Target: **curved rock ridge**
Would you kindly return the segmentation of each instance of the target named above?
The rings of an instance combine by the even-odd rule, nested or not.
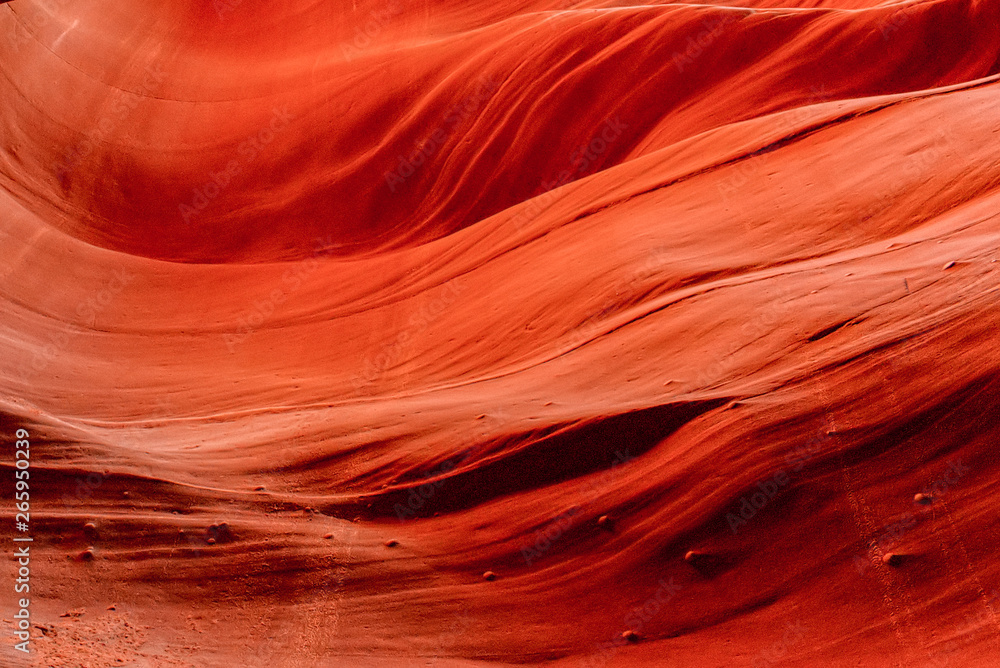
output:
[[[30,440],[32,658],[41,665],[452,667],[991,666],[1000,661],[1000,532],[995,521],[999,385],[1000,3],[996,0],[843,0],[676,3],[531,0],[468,2],[222,0],[128,5],[16,0],[0,5],[0,425],[13,453],[20,429]],[[1,663],[29,666],[7,633]],[[14,480],[14,453],[0,466]]]

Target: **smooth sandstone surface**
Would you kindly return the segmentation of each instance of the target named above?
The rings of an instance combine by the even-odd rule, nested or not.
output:
[[[21,427],[31,433],[33,562],[33,652],[38,666],[496,667],[515,666],[994,666],[1000,664],[1000,528],[996,523],[1000,297],[1000,0],[753,0],[675,4],[550,0],[94,3],[20,0],[0,5],[0,415],[5,440]],[[6,631],[0,649],[2,665],[27,665]]]

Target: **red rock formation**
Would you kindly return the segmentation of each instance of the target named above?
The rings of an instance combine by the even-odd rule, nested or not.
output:
[[[1000,1],[744,0],[740,6],[547,1],[406,3],[402,0],[265,3],[259,0],[125,4],[16,0],[0,7],[0,420],[11,454],[18,428],[30,433],[32,648],[40,665],[269,666],[991,666],[1000,661],[996,502],[999,290]],[[7,632],[2,665],[28,665]],[[14,454],[1,475],[14,480]]]

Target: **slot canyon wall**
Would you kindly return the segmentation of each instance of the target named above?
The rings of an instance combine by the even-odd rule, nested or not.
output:
[[[1000,665],[999,477],[1000,0],[747,0],[678,4],[558,0],[352,0],[101,2],[13,0],[0,6],[0,413],[6,529],[3,666],[493,667],[986,666]],[[15,475],[30,471],[30,522],[15,526]],[[14,594],[18,550],[30,545],[30,593]],[[30,599],[30,655],[15,634],[20,596]],[[27,470],[14,456],[24,438]]]

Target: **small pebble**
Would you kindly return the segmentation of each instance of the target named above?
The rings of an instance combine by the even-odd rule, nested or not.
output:
[[[901,555],[894,553],[886,553],[882,558],[883,563],[889,566],[897,566],[901,563],[902,559]]]
[[[323,539],[331,539],[333,538],[333,534],[332,533],[328,533],[323,535]]]
[[[78,558],[83,561],[91,561],[94,557],[94,551],[92,547],[88,547],[88,548],[79,553]]]
[[[914,496],[914,502],[920,504],[926,505],[932,503],[932,497],[929,496],[922,493],[919,493]]]
[[[944,265],[943,269],[946,270],[951,268],[955,266],[957,262],[953,261],[949,261]]]
[[[394,539],[390,539],[386,541],[385,541],[384,545],[390,548],[395,547],[399,545],[398,541]]]
[[[684,556],[684,560],[689,563],[692,563],[699,559],[702,555],[702,553],[692,550],[687,552]]]
[[[206,541],[208,545],[212,545],[216,544],[216,540],[217,539],[209,537]]]
[[[496,579],[496,574],[492,571],[487,571],[483,573],[483,578],[488,581],[492,581]]]
[[[610,519],[607,515],[603,515],[598,518],[597,523],[599,527],[610,530],[612,528],[611,525],[612,523]]]
[[[633,643],[637,643],[639,640],[639,636],[637,632],[631,629],[623,632],[621,637],[628,642]]]

